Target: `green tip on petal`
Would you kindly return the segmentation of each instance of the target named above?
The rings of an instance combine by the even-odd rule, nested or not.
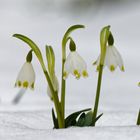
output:
[[[19,86],[17,87],[21,87],[22,84],[21,81],[18,81],[17,85]]]
[[[79,79],[81,75],[80,74],[78,71],[79,70],[74,70],[74,72],[73,72],[77,80],[78,79]]]
[[[140,86],[140,81],[138,84],[139,88]]]
[[[88,78],[88,74],[86,70],[85,69],[82,73],[82,76],[86,78],[87,76]]]
[[[34,83],[31,84],[31,89],[34,89]]]
[[[23,81],[23,86],[24,88],[28,88],[29,84],[26,80],[24,83]]]
[[[123,65],[121,68],[121,72],[122,70],[124,73],[125,69]]]
[[[91,64],[95,65],[97,64],[97,61],[96,61]]]
[[[115,71],[115,66],[114,65],[110,65],[110,70],[111,72]]]

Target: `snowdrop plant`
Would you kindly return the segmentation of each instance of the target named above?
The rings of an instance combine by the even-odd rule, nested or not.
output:
[[[122,58],[120,54],[114,45],[114,39],[112,34],[110,30],[110,26],[106,26],[101,30],[100,37],[100,50],[101,50],[100,54],[97,59],[97,60],[92,64],[97,65],[98,79],[97,85],[96,94],[94,105],[92,111],[90,111],[86,114],[84,113],[83,112],[79,118],[77,125],[82,126],[95,126],[95,125],[98,120],[103,114],[101,114],[97,116],[99,103],[101,87],[102,77],[103,73],[103,69],[105,66],[109,66],[108,67],[111,72],[115,71],[116,67],[119,66],[120,70],[123,71],[124,71],[124,66]]]
[[[66,79],[70,73],[74,75],[75,77],[79,79],[82,74],[83,78],[88,76],[86,69],[86,64],[82,57],[76,52],[76,45],[71,36],[70,37],[71,32],[75,31],[77,29],[84,28],[84,26],[82,25],[72,25],[66,32],[62,40],[62,66],[61,87],[61,94],[59,97],[59,84],[55,71],[55,55],[52,47],[47,45],[46,48],[46,55],[48,67],[46,68],[45,62],[44,61],[43,56],[38,46],[30,39],[26,36],[19,34],[14,34],[13,36],[23,41],[28,44],[34,54],[35,54],[39,61],[46,79],[48,87],[47,88],[47,92],[50,98],[54,104],[55,109],[56,110],[52,109],[52,115],[54,126],[54,128],[65,128],[74,125],[76,125],[76,120],[79,115],[83,112],[90,110],[90,109],[81,110],[77,112],[73,113],[67,117],[65,117],[65,105]],[[35,78],[33,70],[31,63],[31,61],[29,62],[27,61],[21,71],[18,77],[16,82],[16,86],[19,86],[25,88],[29,87],[32,88],[34,87],[34,82]],[[70,53],[67,58],[66,56],[66,47],[69,42],[70,49]],[[30,55],[26,56],[31,56],[31,52],[30,51]],[[29,58],[31,58],[30,57],[26,57]]]
[[[97,85],[96,96],[94,105],[93,110],[93,120],[96,120],[97,116],[99,102],[101,86],[103,70],[104,66],[106,66],[106,64],[112,73],[116,68],[118,66],[119,66],[121,71],[124,71],[124,66],[122,58],[120,54],[116,48],[115,49],[114,43],[114,39],[112,34],[110,30],[110,26],[108,26],[104,27],[101,31],[100,36],[100,47],[101,51],[100,55],[96,61],[94,62],[94,66],[95,64],[97,65],[98,77],[98,81]],[[93,124],[94,127],[96,122],[96,121],[94,121]]]

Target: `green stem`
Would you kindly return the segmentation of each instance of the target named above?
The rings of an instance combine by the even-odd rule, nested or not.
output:
[[[56,111],[58,119],[59,128],[64,128],[65,126],[63,122],[63,119],[61,115],[61,108],[58,96],[57,91],[55,91],[52,84],[47,71],[44,71],[45,76],[48,82],[48,84],[52,93],[53,98]]]
[[[95,103],[93,111],[93,122],[97,117],[98,108],[100,95],[101,85],[102,77],[103,69],[103,65],[100,64],[99,66],[99,70],[98,81],[96,94]],[[95,123],[94,121],[94,127],[95,125],[96,121]]]
[[[140,109],[139,111],[137,121],[137,125],[140,125]]]
[[[61,108],[62,114],[62,118],[64,122],[63,123],[65,123],[64,119],[65,121],[65,90],[66,82],[63,77],[64,69],[65,58],[64,60],[62,57],[62,71],[61,84]]]

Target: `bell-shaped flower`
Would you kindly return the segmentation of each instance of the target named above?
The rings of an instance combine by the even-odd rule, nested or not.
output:
[[[106,54],[104,64],[104,66],[107,66],[110,70],[111,72],[115,71],[116,67],[119,66],[120,70],[123,71],[124,71],[124,66],[122,58],[120,54],[116,48],[116,47],[112,45],[113,46],[108,45],[106,49]],[[97,65],[97,70],[98,70],[100,62],[100,55],[95,62],[92,64]]]
[[[51,77],[51,79],[53,86],[54,90],[59,92],[59,83],[57,77],[55,75]],[[47,89],[47,93],[51,100],[53,100],[53,99],[50,88],[49,87],[48,85]]]
[[[31,62],[25,62],[20,71],[17,78],[15,85],[17,87],[19,87],[27,89],[28,87],[32,89],[34,89],[35,75],[35,73],[32,65]]]
[[[64,66],[64,73],[63,78],[66,79],[71,72],[72,76],[73,74],[78,80],[81,76],[86,77],[88,76],[87,70],[87,66],[86,63],[80,55],[75,51],[70,51],[70,52],[66,59]]]

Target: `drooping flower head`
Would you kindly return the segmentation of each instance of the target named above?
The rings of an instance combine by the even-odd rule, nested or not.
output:
[[[120,69],[122,71],[124,71],[124,66],[122,58],[119,52],[118,51],[115,46],[107,46],[105,59],[104,64],[104,66],[107,66],[110,70],[111,71],[113,72],[116,68],[118,65]],[[94,63],[94,65],[97,65],[97,70],[100,62],[100,55]]]
[[[35,73],[33,67],[31,63],[32,57],[32,52],[30,51],[27,56],[26,59],[26,61],[22,67],[17,77],[15,85],[17,87],[19,87],[27,89],[28,87],[32,89],[34,89],[35,75]]]
[[[70,41],[70,52],[66,59],[64,66],[64,73],[63,77],[64,79],[67,78],[70,73],[76,77],[78,80],[81,76],[86,77],[88,76],[87,70],[87,67],[86,63],[82,57],[76,52],[76,46],[73,40],[71,38]]]
[[[119,66],[120,70],[123,71],[124,71],[124,67],[123,60],[121,56],[121,55],[117,49],[114,45],[114,39],[111,33],[110,34],[110,35],[108,39],[108,44],[106,46],[106,50],[104,62],[104,66],[107,66],[110,70],[111,72],[115,71],[116,67]],[[101,56],[100,54],[97,59],[97,60],[92,64],[97,65],[97,70],[98,70],[100,62]]]

